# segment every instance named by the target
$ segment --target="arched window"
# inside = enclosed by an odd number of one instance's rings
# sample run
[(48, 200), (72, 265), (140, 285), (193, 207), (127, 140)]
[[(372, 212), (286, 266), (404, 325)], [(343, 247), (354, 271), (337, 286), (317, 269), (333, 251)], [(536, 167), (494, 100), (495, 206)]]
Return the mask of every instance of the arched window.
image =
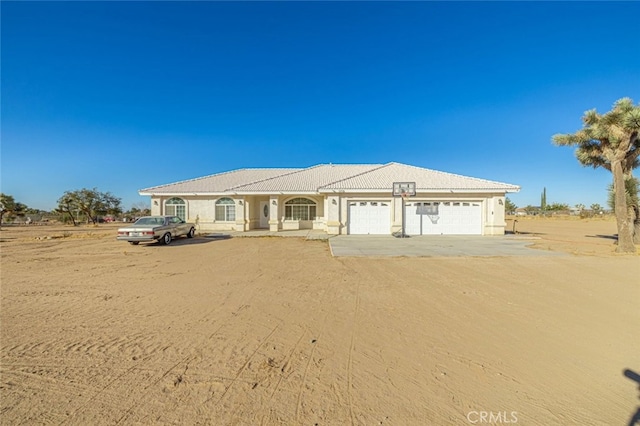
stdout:
[(215, 221), (235, 221), (235, 201), (230, 198), (221, 198), (216, 202), (215, 211)]
[(304, 198), (295, 198), (290, 200), (285, 203), (285, 220), (314, 220), (316, 216), (316, 203), (310, 199)]
[(186, 220), (186, 205), (185, 201), (180, 198), (175, 197), (166, 201), (165, 206), (165, 215), (171, 215), (180, 217), (182, 220)]

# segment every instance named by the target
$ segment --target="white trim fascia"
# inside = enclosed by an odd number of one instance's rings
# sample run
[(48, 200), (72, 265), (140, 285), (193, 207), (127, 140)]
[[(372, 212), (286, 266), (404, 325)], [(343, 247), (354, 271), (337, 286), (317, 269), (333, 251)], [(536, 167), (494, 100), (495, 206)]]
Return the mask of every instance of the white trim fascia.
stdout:
[[(219, 192), (166, 192), (158, 193), (142, 191), (137, 192), (142, 196), (219, 196), (224, 195), (228, 196), (233, 195), (292, 195), (300, 194), (300, 195), (351, 194), (365, 193), (370, 194), (384, 194), (392, 192), (391, 188), (387, 190), (377, 189), (319, 189), (315, 191), (307, 191), (294, 190), (280, 191), (235, 191), (231, 190)], [(520, 191), (520, 187), (512, 188), (496, 188), (474, 189), (431, 189), (417, 188), (417, 192), (422, 193), (440, 193), (444, 194), (451, 193), (481, 193), (485, 194), (490, 193), (515, 193)]]
[[(476, 189), (427, 189), (417, 188), (416, 193), (440, 193), (444, 194), (457, 193), (481, 193), (485, 194), (490, 193), (496, 193), (519, 192), (520, 188), (498, 188)], [(380, 194), (389, 192), (391, 195), (392, 191), (391, 188), (387, 190), (377, 189), (320, 189), (318, 193), (327, 194), (345, 194), (372, 193)]]
[(245, 195), (295, 195), (299, 194), (304, 195), (320, 195), (318, 191), (308, 191), (292, 190), (287, 191), (246, 191), (248, 192), (240, 191), (233, 191), (232, 194)]
[(142, 196), (153, 196), (151, 197), (160, 196), (217, 196), (224, 195), (228, 196), (234, 194), (227, 192), (201, 192), (197, 193), (193, 192), (166, 192), (161, 193), (145, 192), (137, 192)]
[(240, 195), (244, 196), (251, 195), (298, 195), (296, 194), (305, 195), (323, 195), (316, 191), (245, 191), (231, 191), (217, 192), (165, 192), (161, 193), (143, 192), (137, 192), (142, 196), (222, 196), (220, 195), (229, 196)]

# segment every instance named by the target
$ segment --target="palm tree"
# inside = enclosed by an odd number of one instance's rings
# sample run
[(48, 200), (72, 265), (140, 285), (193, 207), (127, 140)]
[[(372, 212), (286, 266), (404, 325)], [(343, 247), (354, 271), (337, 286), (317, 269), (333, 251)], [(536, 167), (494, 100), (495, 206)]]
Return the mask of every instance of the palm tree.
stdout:
[(600, 115), (595, 109), (585, 112), (582, 118), (584, 125), (582, 129), (572, 134), (555, 134), (552, 139), (555, 144), (561, 146), (577, 146), (576, 157), (583, 166), (602, 167), (612, 172), (615, 197), (615, 213), (618, 231), (618, 244), (616, 251), (622, 253), (636, 253), (633, 241), (633, 220), (629, 215), (625, 190), (625, 180), (632, 176), (632, 170), (639, 165), (640, 145), (640, 104), (635, 106), (630, 98), (624, 98), (615, 102), (611, 111)]

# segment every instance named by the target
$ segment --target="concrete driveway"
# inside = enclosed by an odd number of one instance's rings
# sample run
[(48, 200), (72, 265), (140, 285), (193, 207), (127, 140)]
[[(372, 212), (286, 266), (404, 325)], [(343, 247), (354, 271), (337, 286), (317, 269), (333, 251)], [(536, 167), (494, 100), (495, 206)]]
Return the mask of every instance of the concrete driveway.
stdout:
[(421, 257), (464, 256), (488, 257), (493, 256), (561, 256), (566, 254), (551, 251), (528, 248), (533, 242), (534, 238), (527, 238), (512, 236), (415, 236), (407, 238), (397, 238), (392, 236), (362, 235), (340, 235), (329, 239), (332, 255), (336, 257), (348, 256), (365, 257), (391, 257), (398, 256)]

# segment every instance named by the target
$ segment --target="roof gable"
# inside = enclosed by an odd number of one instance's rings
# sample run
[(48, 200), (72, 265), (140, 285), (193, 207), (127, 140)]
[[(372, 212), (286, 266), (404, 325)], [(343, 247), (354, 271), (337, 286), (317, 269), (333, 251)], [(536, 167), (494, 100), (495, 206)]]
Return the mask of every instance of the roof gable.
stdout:
[(393, 182), (416, 182), (416, 190), (423, 192), (431, 191), (464, 190), (476, 191), (481, 190), (494, 191), (518, 191), (520, 187), (516, 185), (448, 173), (399, 163), (392, 162), (380, 167), (324, 186), (318, 189), (322, 192), (331, 192), (338, 190), (353, 191), (357, 190), (370, 191), (391, 191)]

